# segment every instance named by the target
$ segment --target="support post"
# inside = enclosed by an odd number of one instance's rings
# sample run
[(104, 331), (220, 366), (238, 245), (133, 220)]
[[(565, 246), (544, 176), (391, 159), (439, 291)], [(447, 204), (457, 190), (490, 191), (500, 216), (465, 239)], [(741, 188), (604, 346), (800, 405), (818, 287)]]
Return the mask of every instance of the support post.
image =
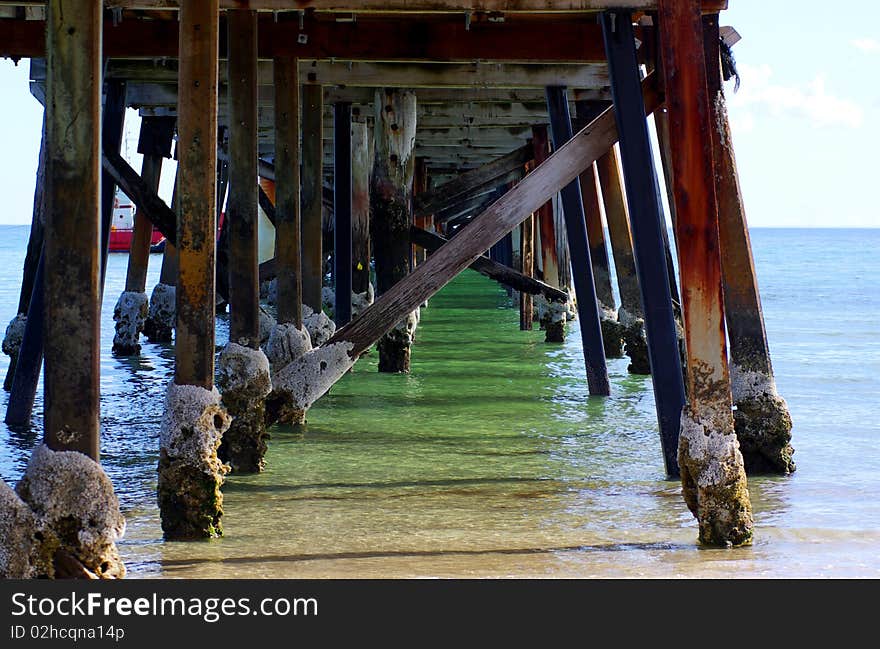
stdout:
[(743, 545), (751, 542), (753, 522), (742, 457), (735, 433), (726, 350), (718, 224), (711, 131), (715, 128), (710, 115), (700, 4), (697, 0), (660, 0), (658, 19), (669, 120), (670, 141), (674, 144), (671, 157), (687, 353), (688, 404), (682, 414), (679, 458), (684, 496), (688, 506), (699, 521), (699, 540), (706, 545)]
[(685, 399), (680, 359), (668, 279), (662, 231), (665, 226), (655, 186), (655, 171), (644, 110), (630, 13), (622, 11), (603, 13), (602, 22), (614, 102), (635, 258), (645, 322), (646, 338), (666, 473), (671, 477), (679, 475), (677, 456), (681, 412)]
[[(416, 196), (428, 194), (428, 177), (427, 164), (424, 157), (417, 157), (415, 164), (413, 190), (414, 202)], [(414, 211), (413, 220), (413, 226), (428, 230), (431, 217), (429, 214), (416, 214)], [(420, 247), (413, 245), (413, 267), (416, 267), (419, 263), (423, 263), (426, 257), (426, 250)]]
[(257, 60), (257, 12), (250, 10), (228, 10), (227, 15), (229, 54), (228, 62), (229, 164), (229, 194), (225, 216), (229, 237), (229, 289), (230, 329), (229, 341), (219, 358), (218, 386), (222, 393), (222, 402), (233, 419), (218, 450), (218, 456), (237, 473), (253, 473), (263, 470), (267, 441), (265, 418), (265, 400), (271, 389), (268, 357), (261, 351), (258, 242), (258, 190), (257, 157), (258, 153)]
[[(136, 354), (140, 351), (139, 335), (144, 330), (149, 309), (149, 301), (145, 292), (153, 226), (145, 211), (138, 209), (135, 215), (134, 227), (130, 247), (125, 289), (114, 308), (115, 332), (112, 352), (124, 356)], [(163, 156), (169, 157), (173, 132), (174, 118), (160, 117), (143, 117), (137, 151), (143, 155), (141, 179), (152, 192), (157, 193), (159, 188)]]
[(6, 504), (13, 504), (14, 530), (0, 535), (0, 555), (19, 563), (18, 574), (3, 576), (65, 578), (117, 578), (126, 573), (115, 544), (126, 527), (111, 482), (99, 464), (100, 434), (100, 316), (101, 280), (100, 145), (102, 5), (90, 0), (50, 0), (47, 4), (46, 49), (47, 53), (45, 239), (37, 274), (45, 277), (42, 291), (36, 292), (30, 304), (46, 301), (38, 320), (43, 320), (45, 358), (44, 403), (44, 444), (36, 448), (14, 494), (0, 481)]
[(19, 303), (16, 315), (7, 327), (2, 345), (2, 351), (11, 358), (4, 381), (3, 388), (7, 391), (11, 390), (22, 342), (25, 332), (28, 312), (35, 285), (35, 279), (43, 246), (45, 220), (44, 211), (44, 191), (46, 168), (46, 154), (45, 113), (41, 130), (41, 143), (36, 174), (32, 220), (23, 269)]
[[(43, 264), (38, 263), (34, 279), (34, 286), (13, 381), (5, 420), (8, 425), (25, 426), (30, 419), (38, 386), (40, 371), (43, 364), (43, 342), (45, 334), (43, 323), (44, 314), (43, 309), (45, 285)], [(118, 151), (121, 144), (124, 121), (125, 99), (125, 82), (112, 80), (106, 83), (101, 129), (103, 149)], [(112, 219), (115, 190), (114, 181), (103, 173), (101, 184), (101, 222), (100, 248), (101, 252), (99, 292), (102, 292), (109, 248), (109, 235)]]
[(179, 151), (178, 184), (179, 202), (176, 235), (178, 246), (178, 275), (176, 289), (176, 312), (175, 377), (166, 394), (166, 411), (160, 436), (158, 495), (163, 531), (167, 539), (182, 540), (222, 535), (222, 494), (220, 490), (227, 469), (217, 457), (217, 450), (231, 420), (220, 404), (220, 395), (214, 387), (214, 348), (216, 221), (216, 193), (219, 26), (219, 0), (200, 0), (181, 4), (180, 12), (179, 47), (178, 147)]
[(297, 59), (290, 57), (282, 57), (274, 60), (275, 106), (275, 159), (276, 254), (278, 278), (277, 317), (278, 324), (292, 324), (300, 330), (303, 324), (302, 301), (300, 233), (300, 166), (299, 143), (300, 124), (299, 95), (300, 89)]
[[(381, 295), (410, 273), (412, 252), (409, 231), (412, 221), (412, 199), (415, 159), (416, 115), (416, 96), (413, 90), (384, 89), (375, 92), (375, 147), (371, 194), (371, 225), (376, 271), (376, 294)], [(418, 308), (378, 341), (379, 372), (409, 373), (411, 346), (418, 316)]]
[(711, 124), (716, 126), (711, 130), (719, 222), (719, 237), (724, 295), (724, 304), (730, 349), (731, 362), (730, 369), (735, 427), (747, 473), (769, 473), (786, 474), (795, 470), (791, 440), (792, 421), (786, 403), (778, 394), (773, 373), (742, 194), (740, 188), (720, 71), (720, 41), (718, 13), (703, 16), (703, 23)]
[(334, 320), (337, 328), (346, 325), (351, 319), (352, 267), (352, 254), (353, 249), (352, 234), (353, 179), (352, 174), (352, 137), (351, 104), (346, 102), (339, 102), (334, 105), (334, 270), (335, 287)]
[[(564, 187), (560, 193), (563, 209), (572, 268), (589, 391), (591, 395), (610, 395), (610, 387), (605, 359), (601, 325), (585, 221), (583, 203), (579, 182), (572, 182)], [(565, 87), (548, 87), (546, 92), (554, 150), (572, 139), (572, 129)]]
[(621, 303), (617, 315), (617, 320), (621, 330), (625, 352), (630, 359), (628, 369), (629, 373), (647, 375), (651, 373), (638, 277), (633, 256), (633, 247), (624, 187), (619, 165), (619, 158), (616, 147), (612, 147), (606, 154), (599, 158), (596, 163), (605, 210)]
[[(147, 319), (144, 325), (144, 334), (152, 342), (171, 342), (176, 319), (176, 281), (178, 269), (177, 256), (177, 247), (166, 236), (159, 281), (154, 287), (150, 299)], [(173, 189), (170, 210), (176, 214), (178, 192), (175, 171), (175, 185)]]
[[(523, 275), (530, 278), (534, 276), (534, 256), (535, 222), (536, 218), (535, 214), (531, 214), (520, 226), (520, 257), (521, 271)], [(524, 331), (531, 331), (533, 327), (534, 313), (533, 297), (529, 292), (520, 291), (520, 329)]]
[(351, 123), (352, 189), (352, 257), (351, 261), (352, 271), (352, 318), (356, 316), (374, 300), (374, 290), (370, 278), (370, 177), (373, 161), (370, 131), (365, 121), (359, 120)]
[(302, 87), (302, 176), (301, 180), (302, 220), (301, 228), (302, 244), (302, 302), (316, 313), (322, 311), (322, 300), (321, 296), (323, 272), (322, 227), (322, 177), (323, 149), (322, 145), (323, 89), (321, 85), (307, 84)]
[[(552, 200), (542, 205), (536, 213), (541, 246), (540, 250), (544, 282), (551, 286), (565, 290), (560, 280), (560, 274), (555, 211)], [(563, 342), (565, 337), (565, 327), (568, 310), (561, 305), (554, 305), (542, 300), (538, 312), (538, 319), (545, 332), (545, 342)], [(546, 125), (532, 127), (532, 142), (535, 166), (540, 165), (550, 154), (550, 146)]]

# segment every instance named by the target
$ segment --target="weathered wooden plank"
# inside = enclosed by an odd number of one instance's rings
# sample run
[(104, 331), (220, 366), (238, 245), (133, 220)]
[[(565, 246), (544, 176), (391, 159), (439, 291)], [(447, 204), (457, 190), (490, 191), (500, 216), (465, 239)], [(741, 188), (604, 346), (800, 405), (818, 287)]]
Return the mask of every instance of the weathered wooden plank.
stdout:
[(660, 42), (668, 106), (678, 249), (686, 337), (688, 403), (682, 415), (679, 459), (685, 501), (698, 520), (700, 542), (712, 545), (741, 545), (751, 543), (753, 521), (743, 462), (735, 434), (726, 347), (712, 140), (711, 131), (717, 127), (712, 121), (708, 95), (702, 24), (698, 1), (659, 0)]
[(413, 206), (414, 214), (418, 216), (437, 212), (449, 207), (454, 199), (469, 194), (473, 194), (484, 189), (494, 188), (500, 183), (498, 179), (512, 172), (521, 170), (523, 166), (533, 158), (532, 146), (525, 145), (504, 156), (473, 170), (468, 171), (457, 178), (441, 185), (427, 193), (415, 196), (413, 200)]
[[(608, 86), (607, 66), (599, 63), (575, 64), (549, 64), (427, 63), (314, 61), (310, 62), (300, 61), (301, 83), (327, 86), (366, 87), (441, 88), (455, 89), (478, 88), (517, 89), (539, 88), (549, 84), (564, 85), (574, 88), (595, 89)], [(133, 81), (171, 83), (177, 80), (177, 68), (174, 61), (168, 61), (164, 65), (132, 60), (112, 61), (107, 69), (107, 78), (119, 78)], [(272, 61), (260, 61), (259, 71), (260, 85), (273, 85)], [(225, 77), (227, 70), (226, 62), (220, 62), (220, 74)]]
[(179, 85), (187, 91), (180, 98), (178, 109), (178, 137), (179, 163), (178, 170), (179, 204), (177, 225), (178, 277), (176, 290), (177, 312), (175, 355), (175, 383), (212, 389), (214, 374), (214, 346), (216, 221), (217, 117), (219, 18), (216, 2), (194, 2), (187, 5), (181, 15), (180, 46), (181, 64)]
[(58, 451), (79, 451), (98, 461), (100, 445), (100, 254), (100, 207), (101, 23), (101, 6), (89, 0), (53, 0), (48, 3), (47, 49), (49, 53), (46, 129), (47, 143), (46, 227), (44, 249), (45, 278), (44, 331), (45, 364), (44, 381), (44, 441), (52, 449)]
[[(498, 200), (468, 226), (468, 236), (454, 238), (369, 307), (354, 321), (337, 332), (329, 343), (347, 343), (351, 345), (348, 354), (355, 359), (403, 317), (443, 287), (456, 275), (472, 263), (504, 235), (542, 205), (554, 194), (577, 177), (582, 170), (610, 148), (617, 139), (613, 110), (609, 109), (550, 156), (512, 190)], [(661, 102), (655, 89), (653, 75), (649, 75), (644, 84), (646, 112), (653, 112)]]
[(171, 244), (177, 245), (177, 216), (159, 196), (149, 187), (132, 167), (115, 151), (104, 149), (102, 157), (103, 169), (110, 175), (113, 180), (135, 204), (139, 211), (143, 211), (151, 222)]
[[(553, 0), (552, 5), (546, 0), (443, 0), (439, 2), (435, 0), (245, 0), (221, 0), (221, 8), (246, 8), (266, 10), (302, 10), (308, 8), (324, 12), (400, 12), (438, 12), (495, 11), (515, 13), (543, 12), (554, 11), (560, 12), (595, 11), (617, 8), (639, 10), (650, 10), (658, 8), (658, 0)], [(174, 9), (179, 7), (181, 0), (106, 0), (106, 5), (137, 9)], [(703, 12), (716, 12), (727, 8), (728, 0), (703, 0), (701, 4)], [(36, 2), (9, 0), (8, 4), (25, 5), (40, 4)]]
[[(486, 255), (482, 255), (468, 267), (503, 285), (530, 295), (540, 295), (552, 302), (565, 303), (569, 299), (566, 293), (535, 278), (491, 260)], [(410, 232), (413, 243), (433, 254), (449, 241), (442, 236), (412, 225)]]
[[(460, 18), (433, 16), (431, 20), (415, 20), (398, 17), (369, 17), (346, 23), (316, 19), (313, 15), (305, 15), (302, 33), (308, 35), (304, 42), (290, 35), (296, 24), (264, 15), (259, 22), (260, 33), (259, 56), (263, 59), (290, 56), (311, 60), (420, 61), (466, 62), (471, 61), (571, 62), (576, 63), (604, 61), (601, 36), (595, 23), (565, 17), (537, 21), (525, 16), (520, 19), (501, 22), (481, 22), (474, 20), (469, 26)], [(103, 56), (113, 58), (176, 58), (178, 54), (178, 22), (174, 20), (144, 20), (128, 17), (116, 26), (109, 19), (103, 24)], [(0, 20), (0, 56), (33, 58), (45, 56), (45, 21)], [(531, 51), (523, 49), (521, 44), (540, 29), (545, 39), (541, 49)], [(226, 41), (220, 47), (220, 59), (228, 58)]]

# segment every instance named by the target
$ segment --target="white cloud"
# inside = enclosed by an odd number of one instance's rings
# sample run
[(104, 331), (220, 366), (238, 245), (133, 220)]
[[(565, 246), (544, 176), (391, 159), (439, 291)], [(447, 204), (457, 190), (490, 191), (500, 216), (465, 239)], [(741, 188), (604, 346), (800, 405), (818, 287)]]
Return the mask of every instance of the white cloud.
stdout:
[(865, 53), (871, 53), (880, 52), (880, 42), (872, 38), (862, 38), (858, 39), (851, 40), (851, 45), (857, 49)]
[(813, 127), (842, 126), (857, 129), (864, 123), (864, 108), (854, 101), (836, 96), (827, 90), (825, 77), (819, 74), (810, 82), (804, 85), (788, 85), (773, 83), (773, 69), (767, 64), (756, 66), (741, 64), (739, 70), (742, 80), (740, 91), (727, 97), (733, 115), (738, 115), (740, 121), (750, 126), (754, 124), (754, 116), (749, 114), (764, 109), (775, 117), (792, 116), (807, 119)]

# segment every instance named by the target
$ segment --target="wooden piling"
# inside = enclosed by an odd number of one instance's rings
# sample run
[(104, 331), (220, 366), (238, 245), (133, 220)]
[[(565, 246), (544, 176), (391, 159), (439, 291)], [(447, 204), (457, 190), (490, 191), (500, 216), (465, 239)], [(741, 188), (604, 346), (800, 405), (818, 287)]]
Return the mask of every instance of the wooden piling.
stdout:
[[(412, 195), (415, 164), (416, 98), (414, 91), (386, 89), (375, 92), (374, 160), (371, 185), (371, 227), (376, 276), (376, 293), (380, 296), (410, 272), (412, 251), (409, 232), (412, 221)], [(408, 372), (410, 367), (410, 348), (415, 324), (412, 314), (379, 341), (379, 372)]]
[(275, 225), (277, 273), (277, 320), (279, 324), (292, 323), (298, 328), (303, 327), (302, 302), (300, 229), (300, 151), (299, 147), (300, 121), (300, 86), (297, 60), (291, 56), (274, 59), (275, 111), (275, 195), (276, 221)]
[(323, 90), (320, 85), (307, 84), (302, 87), (302, 167), (301, 190), (302, 212), (301, 218), (302, 254), (302, 302), (316, 312), (320, 312), (322, 308), (321, 293), (323, 274), (322, 211), (322, 170), (323, 150), (322, 146)]
[[(120, 153), (124, 130), (124, 124), (126, 101), (126, 82), (116, 79), (110, 79), (104, 83), (104, 99), (102, 115), (101, 136), (101, 152)], [(109, 252), (109, 242), (116, 195), (116, 182), (106, 170), (102, 170), (101, 183), (101, 232), (100, 249), (102, 254), (100, 291), (102, 292), (105, 283), (107, 260)]]
[(719, 233), (725, 314), (730, 345), (732, 397), (737, 409), (734, 413), (735, 427), (747, 473), (771, 473), (786, 474), (794, 471), (793, 450), (790, 444), (792, 423), (786, 403), (777, 393), (762, 310), (743, 199), (740, 187), (720, 71), (720, 41), (718, 13), (703, 16), (703, 26), (708, 88), (712, 140), (719, 224)]
[(45, 442), (53, 451), (81, 451), (95, 460), (99, 459), (100, 363), (99, 287), (100, 269), (100, 146), (102, 6), (90, 0), (51, 0), (48, 4), (47, 39), (47, 178), (46, 197), (44, 341), (45, 357), (44, 400)]
[(684, 388), (665, 255), (662, 230), (665, 226), (655, 184), (655, 171), (644, 109), (630, 13), (622, 11), (603, 13), (602, 22), (618, 128), (620, 152), (623, 167), (635, 260), (645, 321), (646, 338), (665, 466), (668, 476), (678, 476), (677, 453), (681, 413), (684, 402)]
[[(577, 297), (577, 306), (590, 395), (610, 395), (610, 387), (605, 359), (603, 339), (584, 214), (583, 202), (579, 182), (572, 182), (564, 187), (560, 193), (563, 208), (575, 290)], [(565, 87), (548, 87), (546, 92), (551, 124), (551, 133), (555, 150), (572, 138), (572, 129)]]
[(225, 218), (229, 223), (230, 269), (229, 278), (230, 340), (243, 346), (259, 349), (261, 340), (259, 323), (258, 236), (257, 132), (258, 124), (257, 93), (257, 11), (229, 10), (227, 16), (229, 51), (229, 88), (228, 92), (229, 132), (229, 165), (230, 187)]
[(709, 105), (700, 3), (696, 0), (660, 0), (658, 19), (669, 121), (677, 234), (687, 352), (688, 405), (683, 413), (679, 457), (685, 501), (698, 520), (700, 541), (710, 545), (743, 545), (751, 542), (753, 522), (743, 462), (735, 434), (726, 349), (712, 138), (713, 124)]
[(365, 121), (353, 121), (351, 125), (352, 193), (351, 221), (352, 253), (351, 259), (352, 271), (352, 292), (356, 294), (365, 293), (370, 289), (370, 177), (372, 166), (372, 149), (369, 129)]
[(179, 156), (178, 179), (179, 206), (177, 223), (178, 261), (175, 383), (179, 385), (195, 385), (209, 390), (213, 387), (214, 353), (216, 202), (218, 51), (219, 13), (218, 0), (183, 3), (180, 13), (180, 49), (178, 123), (178, 142)]
[(596, 164), (605, 211), (621, 303), (617, 313), (624, 345), (624, 351), (630, 359), (628, 369), (630, 373), (646, 375), (650, 374), (650, 367), (638, 277), (633, 256), (633, 249), (624, 187), (619, 165), (619, 158), (616, 147), (612, 147), (609, 151), (597, 160)]
[[(41, 143), (36, 174), (32, 220), (22, 274), (22, 282), (18, 307), (15, 318), (10, 324), (3, 342), (3, 352), (8, 354), (10, 359), (3, 385), (3, 389), (7, 391), (11, 390), (26, 327), (26, 319), (35, 285), (36, 274), (43, 248), (45, 221), (44, 197), (46, 163), (45, 112), (41, 130)], [(14, 327), (18, 328), (20, 332), (9, 330)], [(13, 340), (6, 340), (11, 336)]]
[[(552, 201), (548, 201), (535, 212), (541, 245), (540, 254), (544, 282), (556, 288), (566, 289), (560, 281), (560, 275), (555, 211)], [(545, 330), (545, 342), (563, 342), (565, 335), (565, 312), (554, 314), (549, 308), (541, 316), (541, 325)], [(547, 127), (543, 125), (532, 127), (532, 143), (535, 166), (541, 164), (550, 154), (550, 146)]]
[[(531, 214), (520, 226), (520, 259), (521, 271), (523, 275), (530, 278), (534, 276), (534, 264), (535, 222), (536, 218), (535, 214)], [(520, 291), (520, 330), (529, 331), (533, 329), (534, 313), (533, 297), (529, 292)]]
[(337, 327), (345, 326), (351, 319), (352, 265), (352, 212), (353, 196), (351, 103), (341, 102), (334, 105), (334, 276), (335, 286), (334, 319)]

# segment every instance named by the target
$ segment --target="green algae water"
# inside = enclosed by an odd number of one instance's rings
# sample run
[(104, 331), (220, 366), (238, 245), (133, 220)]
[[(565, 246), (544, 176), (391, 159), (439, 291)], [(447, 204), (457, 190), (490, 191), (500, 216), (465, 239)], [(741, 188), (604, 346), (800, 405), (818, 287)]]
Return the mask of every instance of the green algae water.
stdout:
[[(173, 347), (144, 343), (142, 356), (124, 360), (111, 355), (113, 306), (124, 282), (126, 255), (111, 255), (102, 321), (103, 461), (116, 486), (129, 525), (121, 549), (131, 577), (739, 577), (880, 576), (880, 449), (877, 409), (880, 404), (880, 262), (872, 252), (880, 243), (880, 231), (755, 230), (752, 235), (777, 380), (793, 414), (797, 472), (791, 477), (749, 479), (756, 522), (755, 545), (735, 550), (706, 550), (696, 546), (696, 524), (681, 499), (679, 483), (665, 480), (650, 379), (627, 374), (627, 359), (609, 361), (612, 398), (588, 397), (577, 322), (570, 327), (566, 344), (547, 345), (541, 331), (519, 332), (517, 311), (503, 288), (468, 270), (431, 300), (416, 334), (411, 375), (379, 375), (375, 351), (365, 357), (310, 411), (306, 427), (273, 427), (266, 473), (252, 476), (230, 476), (224, 488), (224, 538), (198, 543), (163, 543), (155, 499), (158, 434), (164, 390), (173, 372)], [(27, 228), (2, 228), (0, 316), (5, 324), (15, 313)], [(0, 475), (10, 483), (18, 479), (41, 429), (41, 390), (32, 426), (20, 431), (0, 427)], [(226, 320), (218, 317), (218, 347), (226, 341)], [(151, 258), (150, 284), (155, 283), (160, 258)]]

